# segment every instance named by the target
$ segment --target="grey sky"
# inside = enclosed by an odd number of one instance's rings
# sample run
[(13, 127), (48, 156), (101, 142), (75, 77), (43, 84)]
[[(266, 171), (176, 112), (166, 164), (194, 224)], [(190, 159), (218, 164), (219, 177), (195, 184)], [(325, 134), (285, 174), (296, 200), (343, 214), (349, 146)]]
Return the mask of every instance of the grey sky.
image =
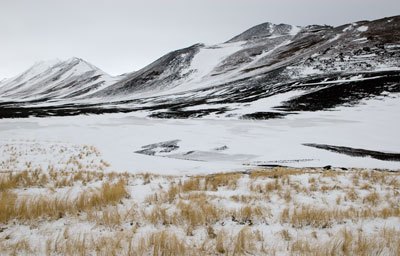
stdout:
[(113, 75), (140, 69), (170, 51), (200, 42), (211, 44), (223, 42), (251, 27), (263, 22), (284, 23), (296, 25), (322, 24), (339, 25), (355, 21), (367, 19), (371, 20), (400, 14), (400, 0), (336, 0), (332, 1), (314, 0), (142, 0), (0, 0), (0, 78), (13, 76), (23, 71), (37, 61), (57, 58), (66, 59), (75, 56), (86, 60)]

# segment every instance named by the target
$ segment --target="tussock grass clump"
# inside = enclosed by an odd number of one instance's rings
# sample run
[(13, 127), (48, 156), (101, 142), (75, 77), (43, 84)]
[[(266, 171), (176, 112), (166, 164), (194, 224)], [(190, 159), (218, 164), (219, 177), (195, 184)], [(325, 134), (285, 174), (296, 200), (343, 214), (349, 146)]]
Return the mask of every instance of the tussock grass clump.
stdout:
[(204, 181), (205, 183), (205, 178), (203, 177), (191, 177), (183, 183), (182, 190), (182, 192), (201, 191), (206, 189), (205, 186)]
[(228, 189), (232, 190), (236, 189), (238, 184), (238, 180), (243, 177), (243, 174), (239, 173), (226, 173), (222, 174), (218, 174), (206, 176), (205, 183), (206, 190), (217, 191), (219, 187), (224, 187)]
[(234, 246), (233, 255), (241, 255), (254, 254), (252, 253), (255, 249), (255, 245), (254, 243), (255, 241), (255, 237), (253, 233), (250, 230), (248, 226), (246, 226), (241, 230), (240, 230), (236, 237)]
[(59, 233), (51, 239), (46, 240), (45, 254), (50, 255), (56, 254), (57, 255), (137, 255), (133, 248), (132, 243), (133, 236), (131, 232), (126, 232), (118, 231), (111, 235), (109, 234), (94, 235), (87, 232), (79, 232), (75, 234), (67, 229)]
[(101, 187), (92, 191), (88, 190), (83, 192), (75, 198), (70, 198), (68, 194), (63, 196), (58, 196), (52, 197), (43, 195), (25, 196), (18, 196), (14, 193), (6, 192), (0, 192), (0, 222), (5, 223), (13, 219), (22, 220), (34, 220), (43, 217), (54, 219), (62, 218), (67, 214), (76, 214), (77, 212), (86, 211), (93, 209), (100, 209), (101, 206), (118, 203), (123, 197), (127, 196), (127, 192), (124, 183), (121, 179), (118, 183), (111, 184), (107, 182), (103, 183)]
[(380, 195), (376, 192), (373, 192), (369, 193), (365, 198), (364, 196), (363, 202), (366, 203), (366, 202), (372, 205), (372, 206), (376, 206), (378, 203), (380, 199)]
[(222, 230), (217, 234), (216, 239), (216, 246), (215, 248), (216, 252), (223, 254), (226, 252), (224, 243), (226, 240), (226, 233)]
[(301, 238), (292, 243), (290, 247), (290, 254), (299, 255), (345, 255), (399, 255), (400, 249), (400, 232), (393, 229), (382, 228), (378, 233), (371, 235), (365, 234), (362, 230), (354, 231), (344, 228), (332, 236), (332, 239), (325, 243), (316, 243), (310, 239), (305, 238)]
[(336, 211), (334, 211), (316, 208), (309, 206), (304, 206), (299, 209), (295, 209), (290, 213), (289, 209), (282, 210), (281, 219), (282, 223), (289, 223), (295, 227), (300, 228), (306, 226), (311, 226), (317, 228), (326, 228), (330, 226), (335, 219), (339, 218), (339, 213)]
[(0, 238), (0, 253), (6, 253), (10, 255), (20, 255), (22, 254), (31, 255), (35, 252), (34, 251), (31, 246), (30, 242), (26, 239), (20, 239), (16, 241), (11, 241), (3, 239), (5, 238)]
[(239, 179), (243, 177), (243, 174), (239, 173), (223, 173), (219, 174), (215, 174), (204, 176), (191, 177), (183, 183), (182, 192), (201, 191), (217, 191), (221, 187), (232, 190), (237, 188), (237, 183)]
[(259, 193), (264, 194), (268, 194), (274, 191), (280, 191), (282, 188), (282, 186), (278, 179), (276, 179), (273, 181), (263, 183), (259, 183), (256, 185), (251, 184), (250, 189), (250, 191)]
[(164, 231), (157, 232), (150, 235), (148, 247), (152, 252), (152, 255), (156, 256), (161, 255), (185, 255), (186, 249), (184, 242), (183, 242), (173, 233), (166, 231), (168, 230), (162, 230)]
[(11, 189), (20, 188), (25, 188), (35, 186), (44, 186), (48, 184), (49, 180), (48, 176), (40, 169), (36, 169), (34, 170), (25, 170), (21, 172), (6, 171), (0, 173), (0, 192)]
[(188, 202), (180, 201), (178, 202), (177, 207), (180, 210), (178, 218), (189, 225), (189, 228), (193, 229), (197, 227), (197, 226), (201, 226), (209, 224), (213, 224), (222, 219), (229, 213), (220, 208), (217, 208), (215, 204), (206, 201), (200, 200), (193, 200)]
[(293, 227), (300, 228), (307, 226), (310, 226), (316, 228), (326, 228), (330, 227), (335, 223), (341, 223), (345, 220), (351, 220), (355, 221), (363, 219), (381, 218), (385, 219), (389, 217), (399, 217), (400, 210), (399, 206), (392, 208), (384, 207), (386, 208), (380, 209), (373, 208), (357, 209), (351, 207), (345, 210), (333, 209), (328, 209), (318, 208), (314, 206), (307, 205), (302, 207), (299, 209), (293, 209), (291, 212), (288, 207), (282, 211), (280, 218), (282, 223), (290, 223)]
[(274, 168), (272, 169), (260, 170), (252, 171), (250, 175), (251, 180), (252, 179), (265, 178), (273, 178), (275, 179), (283, 177), (281, 176), (286, 176), (290, 175), (290, 176), (294, 175), (298, 175), (308, 173), (313, 173), (318, 171), (311, 169), (305, 169), (285, 168)]
[(270, 214), (268, 210), (265, 207), (261, 206), (257, 206), (245, 205), (233, 213), (232, 218), (232, 220), (236, 221), (241, 225), (245, 224), (249, 224), (251, 225), (257, 223), (264, 223), (268, 220), (267, 219)]

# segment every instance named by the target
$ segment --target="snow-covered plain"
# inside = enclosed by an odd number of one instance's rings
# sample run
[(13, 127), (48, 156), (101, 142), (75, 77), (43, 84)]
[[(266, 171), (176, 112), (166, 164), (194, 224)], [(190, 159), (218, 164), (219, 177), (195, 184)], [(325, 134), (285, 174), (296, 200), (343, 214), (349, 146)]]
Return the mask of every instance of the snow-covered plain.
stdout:
[[(208, 116), (208, 119), (152, 119), (144, 117), (143, 113), (115, 114), (85, 116), (17, 119), (0, 119), (0, 132), (2, 141), (19, 140), (54, 141), (79, 145), (94, 145), (101, 153), (104, 159), (111, 164), (111, 169), (120, 172), (147, 172), (163, 174), (195, 174), (242, 170), (255, 167), (260, 164), (269, 165), (281, 165), (299, 167), (319, 167), (326, 166), (400, 169), (400, 162), (379, 160), (367, 157), (354, 157), (314, 148), (303, 146), (304, 143), (316, 143), (395, 153), (400, 153), (400, 138), (398, 134), (399, 120), (399, 96), (383, 97), (365, 100), (356, 106), (335, 108), (331, 111), (303, 112), (286, 116), (282, 119), (260, 120), (234, 120)], [(170, 152), (161, 152), (153, 156), (135, 153), (141, 150), (142, 146), (179, 139), (176, 149)], [(260, 111), (264, 105), (266, 109), (269, 104), (266, 99), (238, 108), (241, 113)], [(225, 150), (218, 150), (221, 146)]]

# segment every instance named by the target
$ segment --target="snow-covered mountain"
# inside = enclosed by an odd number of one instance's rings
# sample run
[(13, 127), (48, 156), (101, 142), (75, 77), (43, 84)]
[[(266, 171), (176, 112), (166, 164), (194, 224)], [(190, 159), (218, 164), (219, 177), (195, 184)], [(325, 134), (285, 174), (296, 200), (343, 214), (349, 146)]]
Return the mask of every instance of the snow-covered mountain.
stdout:
[(57, 101), (63, 99), (70, 100), (88, 95), (104, 88), (111, 84), (115, 83), (117, 79), (112, 77), (93, 65), (81, 59), (75, 57), (64, 61), (57, 60), (44, 61), (36, 63), (26, 71), (12, 78), (4, 80), (0, 84), (0, 99), (11, 99), (17, 101)]
[(237, 118), (264, 119), (275, 118), (302, 111), (312, 111), (332, 108), (342, 105), (351, 105), (363, 99), (400, 92), (400, 15), (373, 21), (361, 21), (336, 27), (315, 25), (300, 27), (284, 24), (264, 23), (251, 28), (222, 44), (212, 45), (198, 44), (166, 54), (151, 64), (136, 72), (129, 73), (122, 77), (111, 77), (92, 65), (80, 59), (74, 58), (65, 62), (39, 63), (20, 75), (0, 83), (0, 117), (13, 117), (57, 115), (72, 115), (88, 113), (125, 112), (140, 111), (151, 117), (166, 118)]

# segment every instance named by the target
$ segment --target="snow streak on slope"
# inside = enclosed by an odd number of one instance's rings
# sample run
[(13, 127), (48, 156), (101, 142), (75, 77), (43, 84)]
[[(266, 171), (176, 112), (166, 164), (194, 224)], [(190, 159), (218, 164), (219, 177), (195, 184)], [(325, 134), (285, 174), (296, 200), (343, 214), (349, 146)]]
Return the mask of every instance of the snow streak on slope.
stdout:
[(188, 73), (192, 73), (185, 79), (184, 83), (179, 86), (179, 88), (174, 88), (167, 93), (173, 93), (190, 90), (196, 89), (200, 89), (214, 82), (215, 78), (212, 77), (212, 72), (216, 66), (229, 56), (242, 48), (243, 41), (238, 43), (228, 43), (224, 44), (205, 47), (200, 48), (200, 50), (194, 57), (190, 65), (187, 69), (183, 71), (183, 74)]

